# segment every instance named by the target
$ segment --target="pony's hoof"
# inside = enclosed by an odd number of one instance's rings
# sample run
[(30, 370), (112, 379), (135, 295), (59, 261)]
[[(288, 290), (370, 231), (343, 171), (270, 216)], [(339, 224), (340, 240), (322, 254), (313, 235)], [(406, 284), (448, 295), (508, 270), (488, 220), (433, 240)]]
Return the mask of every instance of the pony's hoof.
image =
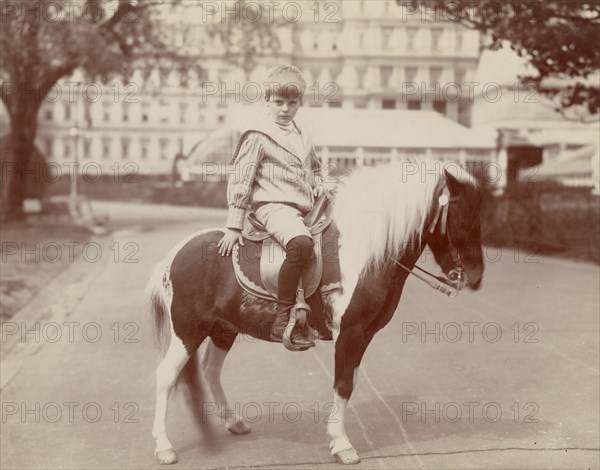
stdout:
[(360, 458), (354, 448), (343, 450), (335, 454), (334, 455), (337, 463), (345, 465), (349, 465), (356, 464), (360, 462)]
[(251, 432), (251, 428), (250, 427), (245, 421), (241, 420), (238, 421), (229, 425), (229, 423), (226, 427), (228, 431), (235, 435), (239, 435), (246, 434)]
[(177, 463), (178, 459), (173, 449), (167, 449), (156, 452), (157, 462), (162, 465), (169, 465)]

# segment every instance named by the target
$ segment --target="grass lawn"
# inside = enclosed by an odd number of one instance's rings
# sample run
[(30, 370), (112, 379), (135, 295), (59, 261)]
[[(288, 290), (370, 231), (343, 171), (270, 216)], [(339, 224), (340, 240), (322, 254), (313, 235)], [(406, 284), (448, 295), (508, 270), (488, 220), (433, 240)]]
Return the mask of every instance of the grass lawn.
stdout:
[(4, 321), (10, 319), (17, 311), (25, 306), (37, 293), (41, 289), (71, 265), (80, 253), (82, 248), (91, 236), (89, 230), (69, 223), (61, 223), (41, 220), (12, 224), (5, 224), (0, 232), (1, 245), (0, 276), (0, 320)]

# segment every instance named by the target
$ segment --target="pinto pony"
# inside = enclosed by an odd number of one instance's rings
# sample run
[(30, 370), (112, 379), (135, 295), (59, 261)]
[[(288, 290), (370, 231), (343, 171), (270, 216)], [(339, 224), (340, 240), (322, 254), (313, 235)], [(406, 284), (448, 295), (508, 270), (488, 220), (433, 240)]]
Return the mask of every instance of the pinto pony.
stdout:
[[(322, 299), (333, 320), (335, 348), (334, 407), (336, 418), (328, 423), (331, 453), (341, 464), (357, 463), (360, 459), (346, 435), (345, 412), (355, 384), (357, 368), (373, 336), (390, 321), (398, 305), (405, 282), (426, 244), (430, 247), (437, 263), (445, 274), (460, 272), (456, 282), (473, 289), (479, 289), (483, 273), (483, 260), (480, 236), (480, 214), (482, 190), (470, 174), (463, 171), (449, 172), (441, 161), (427, 160), (418, 162), (407, 161), (358, 169), (339, 182), (333, 205), (333, 221), (339, 232), (339, 260), (342, 277), (341, 288)], [(156, 442), (156, 456), (160, 464), (175, 464), (177, 458), (166, 432), (168, 398), (173, 387), (179, 379), (189, 387), (193, 414), (202, 423), (202, 394), (200, 379), (202, 374), (221, 410), (231, 410), (220, 382), (221, 367), (239, 332), (269, 341), (269, 329), (275, 318), (275, 303), (256, 298), (242, 289), (236, 281), (231, 257), (221, 257), (215, 247), (223, 232), (219, 229), (210, 229), (193, 234), (174, 248), (155, 268), (147, 289), (154, 316), (157, 333), (167, 350), (156, 371), (156, 407), (153, 435)], [(229, 431), (236, 435), (251, 431), (241, 417), (227, 413), (223, 418)], [(209, 340), (201, 359), (196, 352), (208, 336)]]

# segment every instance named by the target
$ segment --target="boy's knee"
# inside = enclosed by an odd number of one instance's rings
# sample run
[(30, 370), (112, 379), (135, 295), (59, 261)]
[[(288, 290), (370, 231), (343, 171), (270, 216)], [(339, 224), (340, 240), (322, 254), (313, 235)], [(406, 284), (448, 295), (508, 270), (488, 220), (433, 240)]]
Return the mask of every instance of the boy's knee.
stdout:
[(286, 258), (289, 262), (307, 262), (313, 255), (314, 251), (313, 250), (314, 244), (313, 239), (305, 235), (301, 235), (294, 238), (288, 242), (285, 248)]

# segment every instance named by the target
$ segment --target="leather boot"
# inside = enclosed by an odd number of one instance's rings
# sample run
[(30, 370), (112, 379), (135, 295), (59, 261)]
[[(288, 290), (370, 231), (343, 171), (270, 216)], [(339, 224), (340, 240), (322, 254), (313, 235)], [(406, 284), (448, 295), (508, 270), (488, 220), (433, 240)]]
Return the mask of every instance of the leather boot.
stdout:
[[(280, 270), (278, 281), (278, 297), (281, 303), (278, 311), (276, 320), (272, 327), (271, 336), (271, 340), (276, 341), (283, 342), (283, 336), (290, 319), (290, 311), (297, 301), (297, 291), (303, 268), (307, 261), (313, 254), (313, 241), (309, 236), (300, 235), (289, 241), (285, 248), (286, 252), (286, 256)], [(294, 346), (304, 349), (314, 346), (314, 342), (307, 338), (303, 337), (302, 332), (299, 328), (295, 327), (292, 333), (291, 341)]]
[[(276, 342), (283, 342), (283, 336), (290, 318), (290, 312), (293, 305), (281, 305), (274, 323), (271, 330), (270, 339)], [(293, 345), (302, 349), (307, 349), (316, 345), (315, 343), (301, 334), (296, 326), (292, 333), (291, 340)]]

